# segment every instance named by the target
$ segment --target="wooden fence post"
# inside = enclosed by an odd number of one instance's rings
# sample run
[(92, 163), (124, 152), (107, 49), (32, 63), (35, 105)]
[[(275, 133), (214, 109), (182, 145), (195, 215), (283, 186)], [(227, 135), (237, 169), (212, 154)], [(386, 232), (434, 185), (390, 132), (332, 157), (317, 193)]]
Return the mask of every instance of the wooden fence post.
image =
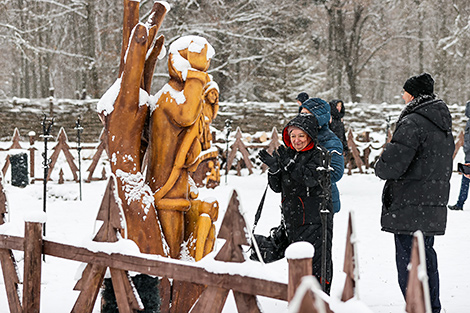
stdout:
[(25, 221), (25, 228), (24, 253), (24, 270), (23, 293), (23, 312), (34, 313), (40, 313), (41, 272), (42, 237), (42, 223), (38, 222), (31, 222)]
[(411, 254), (411, 258), (409, 266), (410, 267), (407, 287), (406, 292), (406, 312), (411, 313), (432, 313), (430, 298), (430, 293), (428, 283), (428, 277), (426, 267), (426, 259), (423, 235), (421, 231), (416, 231), (414, 235)]
[[(226, 162), (227, 162), (228, 166), (228, 171), (229, 171), (235, 157), (237, 151), (240, 151), (244, 160), (245, 164), (249, 171), (249, 174), (253, 174), (253, 166), (250, 159), (250, 156), (242, 140), (242, 135), (241, 131), (239, 127), (237, 127), (235, 139), (235, 141), (231, 148), (233, 148), (232, 149), (228, 155)], [(238, 169), (238, 175), (241, 175), (240, 171)]]
[[(281, 144), (280, 143), (278, 134), (277, 129), (276, 127), (273, 127), (271, 138), (271, 140), (268, 146), (267, 151), (268, 152), (272, 155), (273, 151), (277, 149)], [(266, 164), (262, 163), (261, 167), (263, 174), (268, 168)]]
[(51, 163), (49, 169), (47, 180), (50, 180), (50, 177), (58, 158), (60, 152), (62, 151), (64, 153), (67, 162), (72, 172), (74, 181), (78, 181), (78, 177), (77, 172), (79, 171), (78, 167), (74, 164), (74, 158), (70, 152), (70, 148), (67, 143), (67, 136), (65, 132), (64, 128), (61, 128), (59, 132), (57, 145), (53, 148), (54, 152), (51, 156)]
[(345, 282), (342, 294), (341, 301), (345, 302), (355, 296), (359, 299), (359, 294), (357, 288), (357, 282), (359, 278), (358, 258), (356, 244), (356, 236), (357, 236), (355, 228), (353, 211), (350, 211), (349, 213), (347, 234), (345, 252), (344, 260), (343, 271), (346, 275)]
[[(245, 231), (246, 227), (245, 219), (240, 212), (238, 196), (235, 190), (233, 192), (228, 207), (221, 225), (218, 237), (227, 240), (216, 256), (215, 260), (226, 262), (232, 262), (241, 263), (245, 261), (245, 257), (243, 253), (242, 245), (248, 245)], [(216, 286), (208, 286), (202, 293), (198, 301), (190, 312), (197, 313), (221, 313), (230, 290)], [(238, 312), (257, 313), (261, 312), (255, 295), (247, 294), (233, 290), (233, 293), (237, 307)]]
[[(348, 133), (348, 144), (349, 148), (357, 167), (358, 167), (360, 173), (364, 173), (363, 172), (362, 168), (363, 162), (360, 157), (359, 152), (359, 151), (353, 137), (352, 130), (350, 129)], [(352, 171), (352, 169), (351, 158), (348, 164), (348, 174), (351, 175)]]
[(101, 156), (104, 150), (108, 156), (109, 160), (109, 156), (106, 147), (106, 138), (105, 134), (104, 129), (103, 129), (100, 135), (100, 139), (99, 140), (100, 142), (95, 153), (92, 158), (92, 162), (88, 169), (87, 170), (89, 173), (88, 178), (84, 181), (88, 183), (92, 181), (92, 177), (97, 165), (98, 165)]
[(312, 275), (312, 260), (314, 253), (314, 248), (310, 243), (306, 242), (298, 242), (290, 245), (286, 250), (286, 257), (288, 261), (288, 271), (289, 275), (288, 282), (288, 301), (290, 302), (293, 298), (296, 290), (300, 284), (302, 277)]
[(289, 303), (289, 313), (333, 313), (330, 308), (328, 303), (325, 302), (318, 294), (323, 292), (319, 283), (317, 279), (313, 276), (304, 276), (302, 279), (300, 284), (297, 289), (293, 299)]

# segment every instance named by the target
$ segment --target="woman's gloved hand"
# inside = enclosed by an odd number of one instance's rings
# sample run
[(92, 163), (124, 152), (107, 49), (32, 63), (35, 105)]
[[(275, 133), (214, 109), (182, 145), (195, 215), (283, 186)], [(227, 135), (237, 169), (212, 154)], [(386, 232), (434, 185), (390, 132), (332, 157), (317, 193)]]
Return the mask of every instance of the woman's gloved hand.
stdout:
[(295, 163), (295, 160), (289, 156), (288, 150), (286, 147), (282, 146), (280, 146), (277, 151), (278, 151), (279, 158), (279, 162), (281, 166), (281, 168), (285, 171), (290, 171), (292, 170)]
[(279, 163), (278, 160), (278, 154), (274, 151), (272, 156), (265, 150), (261, 150), (258, 154), (259, 159), (265, 164), (269, 167), (269, 171), (272, 173), (277, 173), (280, 169)]

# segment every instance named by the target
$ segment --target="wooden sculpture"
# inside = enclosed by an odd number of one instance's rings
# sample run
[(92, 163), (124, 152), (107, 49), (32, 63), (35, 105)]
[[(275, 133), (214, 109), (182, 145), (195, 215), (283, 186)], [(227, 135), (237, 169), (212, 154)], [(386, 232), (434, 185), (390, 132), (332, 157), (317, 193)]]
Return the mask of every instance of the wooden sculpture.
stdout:
[(170, 80), (157, 95), (156, 107), (151, 115), (150, 130), (151, 135), (148, 148), (149, 162), (148, 180), (154, 195), (158, 216), (169, 251), (170, 257), (175, 258), (179, 256), (184, 236), (184, 221), (185, 213), (190, 209), (191, 203), (189, 196), (189, 171), (194, 171), (198, 164), (198, 157), (202, 150), (203, 131), (205, 123), (203, 111), (203, 102), (204, 89), (211, 85), (212, 81), (206, 71), (209, 66), (214, 50), (204, 38), (195, 36), (186, 36), (177, 40), (170, 46), (168, 66), (170, 76)]
[[(105, 140), (111, 165), (111, 170), (117, 180), (117, 189), (124, 215), (128, 238), (136, 242), (141, 252), (178, 258), (183, 247), (184, 238), (192, 238), (197, 241), (189, 246), (190, 255), (201, 257), (211, 251), (215, 235), (213, 223), (217, 218), (218, 206), (215, 201), (204, 203), (197, 199), (197, 193), (190, 194), (189, 172), (197, 168), (200, 151), (210, 146), (209, 124), (217, 114), (219, 90), (217, 85), (206, 72), (215, 49), (202, 37), (190, 36), (179, 38), (170, 45), (168, 58), (169, 82), (154, 96), (149, 95), (155, 64), (163, 48), (164, 36), (156, 37), (157, 32), (170, 6), (164, 1), (155, 2), (148, 21), (139, 24), (139, 1), (124, 0), (123, 44), (121, 53), (120, 76), (98, 103), (98, 112), (105, 126)], [(185, 230), (185, 225), (193, 227)]]

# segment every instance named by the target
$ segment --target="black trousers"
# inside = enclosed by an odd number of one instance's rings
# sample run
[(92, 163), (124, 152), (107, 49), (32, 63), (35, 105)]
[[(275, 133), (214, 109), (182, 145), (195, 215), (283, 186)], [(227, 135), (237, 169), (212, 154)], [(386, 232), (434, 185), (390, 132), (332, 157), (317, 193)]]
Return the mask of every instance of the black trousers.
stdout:
[(312, 273), (317, 278), (320, 283), (325, 279), (325, 293), (330, 294), (331, 284), (333, 276), (332, 248), (333, 226), (333, 214), (329, 213), (327, 219), (327, 229), (326, 252), (326, 276), (324, 279), (321, 274), (323, 237), (322, 224), (320, 223), (303, 225), (293, 229), (288, 229), (289, 243), (304, 241), (311, 243), (314, 248), (314, 254), (312, 262)]
[[(433, 247), (434, 243), (434, 236), (424, 236), (424, 240), (426, 259), (426, 264), (430, 294), (432, 310), (433, 313), (439, 313), (441, 310), (441, 306), (439, 296), (439, 275), (438, 270), (437, 255)], [(410, 263), (411, 255), (411, 251), (413, 239), (413, 235), (401, 235), (395, 234), (396, 258), (396, 262), (398, 274), (398, 282), (403, 295), (406, 300), (406, 289), (408, 281), (408, 264)]]

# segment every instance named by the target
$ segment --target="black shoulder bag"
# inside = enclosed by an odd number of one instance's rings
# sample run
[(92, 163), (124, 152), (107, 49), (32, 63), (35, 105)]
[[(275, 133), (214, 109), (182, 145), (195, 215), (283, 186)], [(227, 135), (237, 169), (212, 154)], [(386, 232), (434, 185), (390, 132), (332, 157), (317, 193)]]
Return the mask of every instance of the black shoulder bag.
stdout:
[[(255, 215), (255, 219), (253, 227), (253, 237), (254, 241), (256, 241), (259, 251), (264, 263), (270, 263), (278, 260), (284, 258), (285, 254), (285, 251), (288, 246), (288, 240), (284, 221), (282, 218), (280, 225), (276, 227), (273, 227), (270, 231), (269, 236), (254, 234), (255, 229), (260, 217), (263, 208), (267, 190), (269, 186), (267, 186), (262, 197), (257, 211)], [(250, 259), (257, 261), (260, 261), (253, 242), (252, 243), (250, 248), (251, 252), (250, 255)]]

